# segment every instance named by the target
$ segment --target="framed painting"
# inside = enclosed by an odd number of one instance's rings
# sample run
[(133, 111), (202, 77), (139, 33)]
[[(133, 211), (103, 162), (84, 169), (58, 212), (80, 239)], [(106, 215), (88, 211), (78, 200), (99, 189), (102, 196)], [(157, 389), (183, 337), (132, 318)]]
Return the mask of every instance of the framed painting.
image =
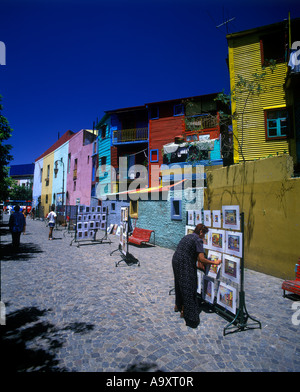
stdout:
[(217, 304), (223, 307), (229, 311), (234, 314), (236, 313), (236, 289), (233, 287), (226, 284), (222, 282), (220, 282), (217, 295)]
[(222, 206), (223, 224), (223, 228), (233, 230), (240, 230), (240, 217), (239, 206), (237, 205), (230, 206), (226, 205), (228, 206)]
[(110, 224), (107, 228), (107, 234), (111, 234), (113, 230), (113, 224)]
[(221, 252), (224, 252), (225, 238), (225, 231), (223, 230), (216, 229), (212, 228), (211, 230), (210, 228), (210, 249)]
[(213, 210), (212, 213), (212, 226), (216, 228), (221, 228), (221, 211), (219, 210)]
[(202, 292), (202, 298), (206, 301), (212, 304), (214, 303), (215, 289), (215, 285), (213, 279), (209, 277), (204, 275), (202, 285), (203, 283)]
[(205, 235), (203, 239), (203, 246), (205, 249), (209, 249), (211, 245), (210, 238), (211, 238), (210, 229), (209, 230)]
[(94, 229), (95, 226), (94, 221), (89, 221), (89, 229)]
[(243, 248), (242, 234), (241, 232), (227, 231), (226, 232), (226, 240), (225, 253), (239, 257), (242, 257), (242, 250), (243, 252), (242, 246)]
[(123, 222), (122, 224), (123, 228), (123, 233), (127, 235), (128, 230), (128, 226), (127, 222)]
[(211, 211), (209, 210), (204, 210), (203, 213), (203, 224), (208, 227), (211, 227)]
[(187, 224), (191, 226), (193, 226), (195, 224), (194, 217), (194, 211), (192, 210), (188, 210), (187, 213)]
[(193, 233), (195, 228), (195, 226), (191, 226), (187, 225), (186, 227), (185, 225), (185, 233), (186, 235), (189, 234)]
[[(219, 273), (221, 266), (222, 265), (213, 265), (211, 264), (207, 270), (207, 276), (209, 276), (216, 279)], [(209, 250), (208, 255), (208, 259), (215, 261), (216, 260), (222, 260), (222, 256), (221, 253), (215, 251)]]
[(222, 276), (238, 284), (240, 284), (240, 259), (233, 256), (228, 255), (224, 253), (223, 255), (222, 270)]
[(201, 210), (196, 210), (195, 213), (195, 225), (201, 224), (202, 222), (202, 214)]
[(78, 208), (78, 213), (84, 213), (85, 211), (85, 206), (83, 205), (79, 205)]

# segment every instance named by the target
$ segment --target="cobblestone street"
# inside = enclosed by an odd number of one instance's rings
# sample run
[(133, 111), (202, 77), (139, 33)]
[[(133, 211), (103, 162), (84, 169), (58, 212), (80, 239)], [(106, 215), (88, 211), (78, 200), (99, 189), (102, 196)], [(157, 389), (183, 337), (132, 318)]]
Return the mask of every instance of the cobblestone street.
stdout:
[(242, 371), (269, 372), (300, 371), (300, 326), (291, 320), (296, 311), (293, 300), (282, 296), (281, 279), (246, 269), (245, 274), (246, 303), (249, 314), (261, 322), (262, 328), (238, 332), (223, 336), (223, 329), (228, 322), (215, 313), (202, 310), (200, 315), (201, 325), (195, 330), (185, 326), (185, 322), (174, 311), (174, 295), (168, 293), (173, 287), (173, 276), (171, 262), (173, 251), (160, 247), (129, 247), (129, 251), (139, 260), (140, 266), (121, 263), (116, 268), (115, 263), (121, 259), (119, 251), (109, 254), (118, 247), (118, 236), (109, 235), (110, 243), (75, 246), (69, 233), (55, 229), (53, 241), (48, 241), (48, 228), (43, 221), (27, 219), (26, 235), (21, 235), (21, 247), (17, 253), (11, 253), (11, 238), (6, 225), (9, 216), (4, 216), (4, 225), (1, 229), (1, 300), (6, 304), (6, 326), (1, 326), (2, 342), (7, 358), (5, 368), (9, 370), (31, 371), (104, 372), (123, 372), (135, 366), (143, 366), (167, 372), (227, 372)]

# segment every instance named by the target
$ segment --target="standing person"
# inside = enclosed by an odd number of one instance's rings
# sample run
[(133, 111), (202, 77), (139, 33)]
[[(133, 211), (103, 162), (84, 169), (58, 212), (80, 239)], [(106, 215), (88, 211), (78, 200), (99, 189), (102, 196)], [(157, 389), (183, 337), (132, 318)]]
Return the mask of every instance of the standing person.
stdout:
[(23, 230), (23, 231), (24, 236), (26, 233), (25, 234), (26, 228), (26, 220), (27, 214), (26, 207), (24, 207), (22, 211), (23, 214), (25, 219), (25, 222)]
[(47, 216), (48, 220), (49, 218), (49, 224), (48, 222), (49, 228), (49, 234), (48, 239), (51, 240), (53, 239), (52, 235), (53, 233), (53, 229), (55, 225), (55, 219), (57, 215), (56, 214), (54, 211), (54, 207), (51, 207), (51, 211)]
[(24, 215), (20, 212), (20, 208), (17, 204), (14, 208), (14, 214), (13, 212), (10, 216), (9, 223), (9, 228), (12, 235), (12, 245), (14, 249), (18, 248), (20, 244), (20, 237), (23, 230), (25, 226), (25, 220)]
[(206, 226), (202, 224), (198, 224), (195, 229), (194, 232), (183, 237), (179, 243), (172, 259), (172, 263), (174, 275), (175, 287), (175, 311), (181, 311), (181, 317), (185, 318), (186, 325), (192, 328), (197, 328), (200, 322), (199, 314), (199, 310), (197, 298), (197, 268), (204, 270), (206, 264), (212, 264), (219, 265), (222, 260), (217, 260), (213, 261), (209, 260), (205, 257), (203, 245), (203, 239), (208, 230)]

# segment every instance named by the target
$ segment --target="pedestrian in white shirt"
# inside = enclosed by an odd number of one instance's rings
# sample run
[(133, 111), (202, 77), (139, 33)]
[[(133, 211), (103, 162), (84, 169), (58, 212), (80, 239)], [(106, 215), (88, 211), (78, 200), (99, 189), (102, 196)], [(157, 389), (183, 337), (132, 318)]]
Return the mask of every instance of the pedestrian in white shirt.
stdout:
[(52, 235), (54, 226), (55, 226), (55, 219), (57, 215), (56, 214), (54, 211), (54, 207), (51, 207), (51, 211), (47, 216), (48, 220), (49, 218), (49, 224), (48, 222), (49, 228), (49, 235), (48, 239), (51, 240), (53, 239)]

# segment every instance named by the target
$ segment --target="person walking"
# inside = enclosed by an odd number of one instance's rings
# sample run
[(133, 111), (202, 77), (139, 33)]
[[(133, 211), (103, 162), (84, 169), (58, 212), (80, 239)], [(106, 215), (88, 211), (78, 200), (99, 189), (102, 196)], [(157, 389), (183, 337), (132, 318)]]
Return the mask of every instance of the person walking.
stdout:
[(203, 239), (208, 230), (206, 226), (202, 224), (198, 224), (193, 233), (187, 235), (182, 238), (177, 247), (172, 259), (172, 263), (174, 275), (175, 289), (175, 311), (180, 311), (183, 318), (185, 319), (186, 325), (192, 328), (197, 328), (200, 322), (199, 314), (199, 310), (197, 298), (197, 268), (204, 270), (206, 265), (214, 264), (217, 265), (221, 264), (221, 260), (217, 260), (213, 261), (206, 258), (205, 255), (203, 245)]
[(51, 240), (53, 239), (53, 231), (55, 224), (55, 220), (57, 215), (56, 214), (54, 211), (54, 207), (51, 207), (51, 212), (47, 215), (47, 219), (49, 219), (49, 224), (48, 222), (49, 228), (49, 234), (48, 239)]
[(26, 224), (24, 216), (20, 211), (20, 208), (17, 204), (14, 208), (14, 213), (10, 214), (9, 225), (9, 229), (12, 235), (12, 245), (14, 250), (18, 249), (20, 244), (20, 238), (21, 234), (23, 231)]

